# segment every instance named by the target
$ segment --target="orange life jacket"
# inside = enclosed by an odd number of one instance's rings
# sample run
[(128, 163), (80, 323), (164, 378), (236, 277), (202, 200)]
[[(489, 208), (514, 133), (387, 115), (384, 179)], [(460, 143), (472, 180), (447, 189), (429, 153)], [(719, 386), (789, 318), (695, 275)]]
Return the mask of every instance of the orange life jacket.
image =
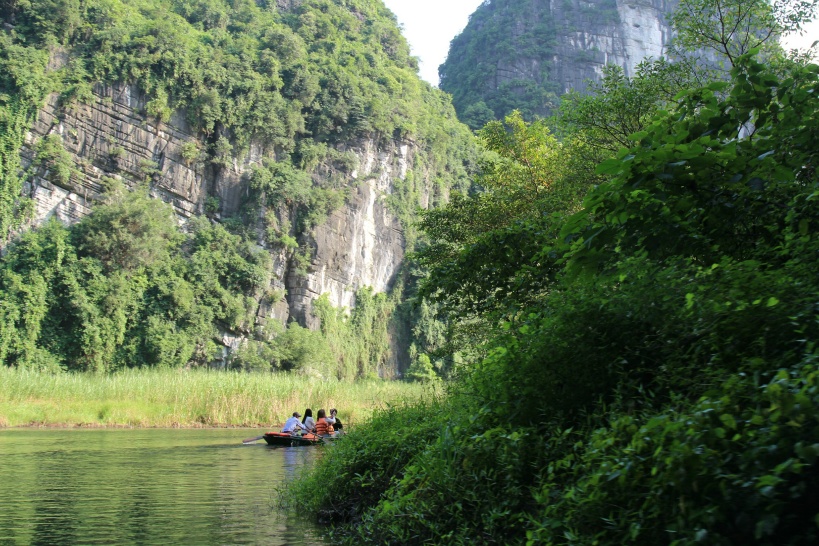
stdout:
[(322, 435), (331, 434), (335, 432), (333, 426), (328, 423), (325, 418), (320, 418), (316, 423), (316, 435)]

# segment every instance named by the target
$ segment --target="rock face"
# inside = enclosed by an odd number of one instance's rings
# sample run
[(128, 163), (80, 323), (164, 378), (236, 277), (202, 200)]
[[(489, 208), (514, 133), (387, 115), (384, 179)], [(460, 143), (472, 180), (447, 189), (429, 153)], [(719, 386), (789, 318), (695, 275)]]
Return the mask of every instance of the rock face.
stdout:
[[(586, 91), (589, 81), (599, 81), (606, 64), (622, 66), (627, 76), (634, 76), (638, 63), (649, 57), (657, 58), (665, 54), (671, 38), (671, 31), (667, 18), (676, 5), (676, 0), (486, 0), (471, 17), (466, 29), (453, 40), (447, 60), (440, 68), (441, 88), (453, 94), (453, 102), (463, 120), (488, 107), (496, 118), (501, 118), (513, 108), (521, 109), (525, 115), (548, 115), (561, 95), (571, 90)], [(473, 126), (487, 120), (475, 118)]]
[(612, 64), (622, 67), (629, 78), (635, 74), (637, 65), (646, 58), (658, 58), (664, 55), (671, 38), (671, 30), (665, 18), (676, 3), (660, 0), (574, 1), (570, 3), (555, 0), (550, 3), (550, 9), (555, 22), (557, 38), (556, 52), (551, 60), (554, 77), (563, 93), (573, 90), (585, 91), (589, 80), (598, 81), (605, 65)]
[(326, 292), (334, 306), (353, 308), (355, 292), (361, 287), (370, 286), (377, 292), (386, 292), (391, 286), (404, 256), (405, 242), (400, 224), (387, 208), (384, 198), (392, 192), (392, 179), (405, 177), (410, 150), (406, 143), (383, 151), (370, 141), (356, 151), (361, 169), (353, 173), (360, 181), (353, 190), (352, 195), (344, 207), (333, 212), (325, 223), (312, 232), (313, 262), (306, 278), (300, 278), (292, 272), (289, 277), (288, 290), (291, 316), (310, 327), (317, 326), (310, 314), (310, 302)]
[[(247, 188), (250, 167), (261, 160), (261, 144), (257, 142), (243, 158), (233, 158), (232, 166), (225, 168), (183, 159), (183, 150), (204, 147), (189, 130), (182, 113), (177, 113), (165, 124), (145, 116), (146, 98), (133, 86), (123, 84), (114, 86), (96, 85), (92, 103), (64, 109), (59, 106), (57, 95), (50, 97), (27, 136), (27, 141), (21, 153), (23, 168), (29, 168), (34, 161), (36, 143), (46, 135), (59, 135), (64, 149), (70, 154), (76, 170), (67, 183), (59, 182), (41, 167), (23, 190), (35, 201), (37, 223), (53, 215), (68, 224), (74, 223), (90, 212), (91, 206), (101, 198), (107, 179), (118, 179), (131, 186), (147, 180), (152, 195), (172, 204), (181, 224), (194, 215), (205, 213), (205, 203), (209, 197), (217, 197), (223, 217), (237, 212)], [(284, 250), (269, 248), (274, 257), (275, 275), (271, 286), (287, 295), (283, 301), (260, 307), (259, 314), (285, 322), (295, 320), (305, 326), (318, 327), (311, 311), (311, 302), (325, 292), (335, 306), (352, 308), (356, 290), (367, 285), (379, 293), (390, 289), (404, 255), (405, 243), (401, 227), (388, 208), (384, 198), (392, 191), (393, 180), (405, 177), (415, 149), (407, 142), (379, 146), (372, 140), (349, 146), (356, 156), (359, 167), (349, 176), (350, 196), (342, 207), (332, 213), (327, 221), (303, 237), (312, 249), (312, 261), (305, 276), (295, 273)], [(236, 345), (236, 340), (230, 341), (226, 333), (226, 345)]]
[(27, 137), (25, 146), (21, 152), (23, 167), (28, 167), (34, 159), (34, 144), (45, 135), (59, 135), (63, 146), (71, 156), (77, 169), (68, 184), (56, 185), (46, 172), (39, 172), (24, 189), (36, 202), (36, 220), (40, 221), (53, 215), (67, 224), (76, 222), (90, 211), (91, 205), (101, 197), (106, 177), (122, 180), (129, 186), (149, 177), (155, 181), (151, 184), (152, 194), (172, 204), (182, 220), (202, 211), (207, 181), (203, 170), (185, 163), (181, 155), (183, 145), (194, 140), (181, 116), (177, 116), (168, 124), (152, 122), (143, 114), (146, 101), (136, 88), (128, 85), (112, 86), (97, 85), (94, 91), (95, 101), (88, 105), (78, 105), (66, 110), (59, 107), (56, 93), (50, 96)]

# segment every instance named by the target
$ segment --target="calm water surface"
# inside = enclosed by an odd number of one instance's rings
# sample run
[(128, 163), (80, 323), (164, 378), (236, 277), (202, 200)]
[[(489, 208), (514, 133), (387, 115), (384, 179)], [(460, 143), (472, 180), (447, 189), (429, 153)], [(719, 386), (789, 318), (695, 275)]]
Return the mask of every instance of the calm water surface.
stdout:
[(261, 441), (243, 446), (241, 440), (263, 433), (258, 429), (176, 430), (157, 429), (111, 430), (13, 429), (0, 431), (0, 545), (165, 544), (220, 545), (224, 544), (311, 545), (329, 544), (311, 518), (276, 511), (276, 488), (308, 467), (320, 456), (321, 447), (270, 448)]

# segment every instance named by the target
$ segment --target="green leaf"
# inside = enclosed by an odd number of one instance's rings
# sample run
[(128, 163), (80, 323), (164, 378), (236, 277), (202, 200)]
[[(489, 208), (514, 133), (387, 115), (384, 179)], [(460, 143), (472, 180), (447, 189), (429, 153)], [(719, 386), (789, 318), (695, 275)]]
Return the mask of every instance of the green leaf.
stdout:
[(730, 83), (722, 81), (714, 82), (707, 85), (706, 88), (713, 91), (720, 92), (728, 88)]
[(599, 164), (595, 171), (597, 175), (598, 174), (606, 174), (613, 175), (619, 173), (622, 169), (622, 161), (617, 159), (609, 159)]
[(686, 299), (686, 309), (691, 309), (693, 306), (695, 297), (693, 293), (687, 293), (685, 297)]
[(731, 429), (736, 429), (737, 424), (735, 419), (732, 415), (728, 414), (724, 414), (720, 416), (720, 421), (726, 426)]

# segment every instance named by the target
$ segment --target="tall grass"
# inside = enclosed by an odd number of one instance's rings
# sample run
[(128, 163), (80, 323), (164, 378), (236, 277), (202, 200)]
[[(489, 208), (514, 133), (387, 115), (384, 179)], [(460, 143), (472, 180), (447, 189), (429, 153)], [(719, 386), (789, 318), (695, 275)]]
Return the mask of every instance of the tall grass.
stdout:
[(256, 427), (277, 427), (296, 410), (303, 413), (305, 408), (317, 409), (336, 407), (345, 425), (365, 420), (377, 409), (393, 404), (422, 398), (428, 394), (429, 388), (416, 384), (375, 380), (363, 382), (319, 382), (295, 375), (279, 374), (254, 374), (208, 370), (129, 370), (107, 375), (73, 373), (51, 374), (0, 367), (0, 426), (57, 425), (161, 427), (231, 426)]

